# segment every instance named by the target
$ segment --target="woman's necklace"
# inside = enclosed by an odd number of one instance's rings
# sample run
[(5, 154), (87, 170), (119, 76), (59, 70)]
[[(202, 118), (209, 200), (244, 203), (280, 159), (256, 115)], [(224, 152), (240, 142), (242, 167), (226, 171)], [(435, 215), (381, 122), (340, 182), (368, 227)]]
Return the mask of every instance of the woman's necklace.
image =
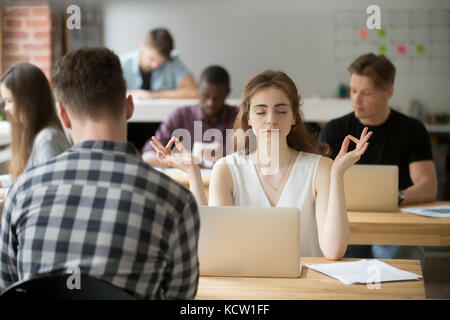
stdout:
[[(280, 186), (273, 186), (269, 181), (265, 179), (263, 174), (261, 172), (260, 168), (255, 164), (255, 165), (259, 173), (259, 175), (274, 191), (278, 191), (279, 187)], [(291, 152), (289, 163), (284, 172), (281, 181), (280, 179), (280, 183), (284, 181), (284, 179), (291, 166), (292, 161), (294, 152)]]

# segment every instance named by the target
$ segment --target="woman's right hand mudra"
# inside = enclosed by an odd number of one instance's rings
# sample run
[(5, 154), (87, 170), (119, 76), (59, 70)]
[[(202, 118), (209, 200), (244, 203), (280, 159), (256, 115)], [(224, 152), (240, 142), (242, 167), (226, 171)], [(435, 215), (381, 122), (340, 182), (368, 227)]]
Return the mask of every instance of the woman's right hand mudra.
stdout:
[[(149, 142), (157, 153), (157, 157), (160, 162), (172, 167), (177, 168), (185, 172), (191, 167), (195, 164), (194, 158), (190, 152), (184, 148), (183, 144), (179, 140), (177, 137), (172, 137), (164, 148), (163, 144), (154, 136), (152, 136), (152, 141)], [(179, 153), (173, 153), (171, 150), (174, 144)]]

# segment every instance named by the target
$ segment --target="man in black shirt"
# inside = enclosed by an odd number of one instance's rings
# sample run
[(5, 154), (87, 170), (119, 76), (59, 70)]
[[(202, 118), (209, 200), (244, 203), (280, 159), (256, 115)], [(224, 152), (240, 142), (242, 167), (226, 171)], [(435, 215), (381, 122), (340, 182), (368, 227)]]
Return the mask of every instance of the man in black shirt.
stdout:
[[(334, 159), (339, 152), (342, 142), (346, 135), (359, 136), (366, 125), (373, 133), (369, 146), (357, 164), (376, 164), (397, 165), (399, 169), (399, 203), (404, 204), (420, 203), (434, 201), (437, 193), (437, 181), (435, 165), (432, 159), (431, 145), (426, 129), (421, 122), (391, 109), (388, 105), (388, 100), (392, 97), (394, 90), (395, 66), (384, 56), (370, 53), (358, 57), (348, 68), (351, 74), (350, 87), (350, 93), (354, 112), (340, 118), (330, 121), (322, 130), (320, 134), (320, 140), (329, 144), (332, 151), (331, 157)], [(380, 257), (392, 258), (411, 255), (401, 253), (408, 248), (389, 246), (358, 246), (358, 253), (355, 246), (348, 246), (348, 256), (363, 257), (371, 257), (370, 250), (376, 258)], [(352, 150), (355, 146), (351, 146), (348, 150)]]

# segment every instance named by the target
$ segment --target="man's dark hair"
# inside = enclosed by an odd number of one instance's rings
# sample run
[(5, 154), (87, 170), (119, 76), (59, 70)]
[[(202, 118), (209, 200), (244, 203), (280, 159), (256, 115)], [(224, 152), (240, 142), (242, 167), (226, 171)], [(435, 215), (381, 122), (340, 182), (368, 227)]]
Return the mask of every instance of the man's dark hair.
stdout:
[(99, 117), (110, 116), (117, 117), (122, 114), (125, 100), (126, 88), (126, 83), (124, 79), (120, 61), (116, 54), (106, 48), (99, 47), (97, 48), (83, 48), (73, 51), (58, 59), (53, 68), (51, 74), (51, 80), (56, 99), (60, 102), (76, 116), (80, 118), (88, 117), (92, 119), (98, 119)]
[(223, 85), (228, 88), (229, 88), (230, 84), (230, 80), (228, 72), (222, 67), (217, 65), (213, 65), (206, 68), (202, 73), (200, 77), (200, 82), (205, 82), (209, 84), (216, 85)]
[(165, 57), (166, 59), (171, 60), (170, 54), (174, 47), (174, 42), (172, 37), (170, 33), (167, 29), (162, 28), (152, 29), (149, 33), (148, 31), (145, 41), (147, 46), (155, 48), (161, 56)]
[(355, 74), (370, 77), (374, 83), (375, 87), (382, 89), (386, 89), (393, 86), (395, 78), (396, 69), (390, 60), (383, 55), (376, 55), (372, 53), (360, 55), (348, 68), (348, 69), (351, 74)]

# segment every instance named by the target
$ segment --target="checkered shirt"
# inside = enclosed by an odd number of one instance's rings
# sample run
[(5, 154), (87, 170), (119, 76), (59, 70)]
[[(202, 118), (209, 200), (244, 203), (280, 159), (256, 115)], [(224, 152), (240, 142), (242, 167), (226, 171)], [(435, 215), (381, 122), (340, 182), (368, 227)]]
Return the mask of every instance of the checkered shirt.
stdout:
[(16, 180), (5, 199), (0, 232), (0, 292), (15, 282), (27, 279), (39, 274), (65, 273), (77, 266), (82, 273), (102, 279), (133, 293), (138, 297), (150, 299), (192, 299), (196, 295), (199, 274), (197, 250), (200, 224), (197, 205), (193, 196), (188, 190), (140, 160), (138, 152), (132, 144), (108, 141), (86, 141), (76, 145), (45, 164), (28, 169)]

